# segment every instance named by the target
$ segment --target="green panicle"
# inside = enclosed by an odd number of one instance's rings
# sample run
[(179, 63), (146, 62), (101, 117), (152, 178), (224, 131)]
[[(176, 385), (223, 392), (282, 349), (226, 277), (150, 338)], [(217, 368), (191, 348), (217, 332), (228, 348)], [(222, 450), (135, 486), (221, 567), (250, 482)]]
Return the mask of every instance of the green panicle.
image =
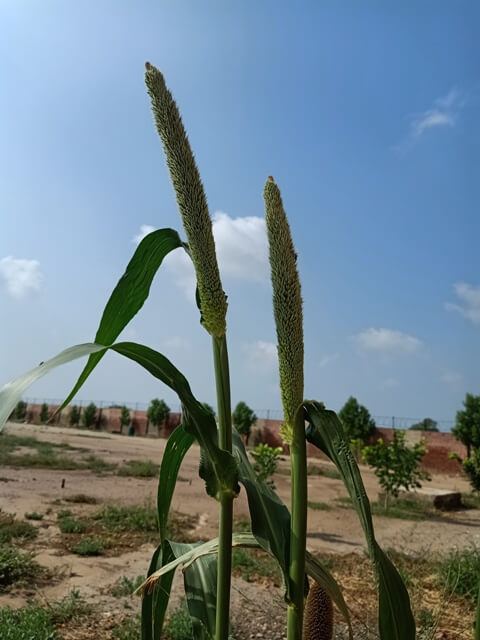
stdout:
[(317, 582), (313, 582), (310, 588), (305, 607), (303, 623), (303, 636), (304, 640), (332, 640), (334, 619), (333, 604), (331, 598), (321, 586)]
[(145, 81), (151, 100), (155, 123), (162, 142), (166, 158), (188, 242), (190, 252), (196, 273), (203, 325), (212, 336), (221, 337), (226, 333), (227, 299), (222, 287), (216, 256), (211, 222), (206, 197), (197, 166), (176, 104), (171, 93), (166, 86), (162, 73), (149, 63), (146, 63)]
[(266, 213), (266, 222), (270, 251), (271, 274), (273, 289), (273, 303), (277, 334), (280, 378), (280, 384), (286, 429), (293, 427), (295, 413), (303, 400), (303, 362), (304, 358), (302, 302), (300, 282), (296, 265), (296, 255), (287, 218), (284, 210), (279, 188), (270, 176), (264, 190)]

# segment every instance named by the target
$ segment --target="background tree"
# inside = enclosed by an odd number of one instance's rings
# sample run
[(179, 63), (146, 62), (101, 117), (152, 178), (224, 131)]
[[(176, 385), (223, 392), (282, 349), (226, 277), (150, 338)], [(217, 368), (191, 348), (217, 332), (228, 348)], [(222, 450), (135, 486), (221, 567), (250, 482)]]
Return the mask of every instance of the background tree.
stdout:
[(209, 404), (205, 402), (203, 402), (202, 405), (208, 412), (211, 415), (215, 418), (216, 418), (216, 413), (214, 408)]
[(375, 423), (365, 406), (360, 405), (354, 397), (350, 397), (338, 414), (346, 433), (348, 439), (353, 440), (360, 439), (365, 442), (373, 433), (376, 427)]
[(256, 421), (257, 417), (252, 409), (244, 402), (240, 401), (236, 406), (232, 416), (232, 420), (235, 427), (240, 434), (246, 436), (246, 444), (247, 446), (250, 435), (252, 426)]
[(80, 409), (76, 406), (72, 406), (69, 415), (69, 423), (71, 427), (76, 426), (79, 424), (80, 420)]
[(154, 425), (155, 427), (159, 428), (168, 417), (170, 412), (170, 409), (163, 399), (161, 400), (157, 398), (152, 400), (149, 407), (147, 411), (147, 415), (148, 421)]
[(40, 421), (43, 425), (44, 424), (48, 421), (49, 417), (48, 405), (44, 402), (41, 407), (40, 414)]
[(82, 415), (82, 423), (84, 427), (89, 428), (94, 424), (96, 420), (96, 416), (97, 408), (94, 403), (91, 403), (84, 408)]
[(131, 416), (130, 411), (125, 405), (121, 407), (120, 421), (121, 427), (130, 425), (131, 420)]
[(18, 421), (24, 421), (26, 417), (27, 411), (27, 403), (21, 400), (17, 403), (17, 404), (12, 414), (12, 418)]
[(480, 490), (480, 449), (476, 449), (473, 453), (471, 457), (466, 458), (461, 461), (463, 470), (467, 476), (470, 482), (472, 489), (478, 493)]
[(432, 419), (427, 417), (421, 421), (410, 426), (409, 430), (420, 430), (425, 431), (438, 432), (439, 430), (437, 426), (437, 422)]
[(374, 472), (385, 492), (385, 508), (388, 508), (388, 502), (391, 495), (398, 497), (399, 493), (402, 488), (408, 491), (412, 488), (421, 486), (421, 480), (431, 480), (429, 473), (419, 469), (420, 462), (427, 451), (423, 442), (417, 442), (412, 447), (408, 447), (405, 441), (405, 431), (394, 431), (393, 441), (387, 445), (381, 437), (374, 445), (366, 446), (362, 451), (362, 456), (368, 464), (374, 468)]
[(279, 459), (283, 451), (282, 447), (278, 447), (274, 448), (265, 443), (261, 443), (256, 446), (252, 452), (252, 455), (255, 461), (254, 470), (258, 478), (264, 481), (273, 488), (275, 488), (272, 478), (277, 468)]
[(456, 424), (452, 431), (455, 437), (467, 447), (467, 457), (470, 458), (472, 450), (480, 447), (480, 396), (475, 396), (471, 394), (467, 393), (464, 402), (464, 409), (457, 412), (456, 419)]

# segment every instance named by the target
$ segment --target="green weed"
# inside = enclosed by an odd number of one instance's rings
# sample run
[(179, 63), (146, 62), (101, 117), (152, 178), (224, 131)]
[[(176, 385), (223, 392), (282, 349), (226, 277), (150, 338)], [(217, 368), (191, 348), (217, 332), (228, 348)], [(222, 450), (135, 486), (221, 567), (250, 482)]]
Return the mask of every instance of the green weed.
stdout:
[(79, 493), (81, 494), (76, 494), (64, 498), (65, 501), (70, 503), (85, 504), (95, 504), (98, 502), (95, 497), (86, 495), (87, 494)]
[(144, 582), (145, 578), (144, 576), (138, 576), (134, 578), (130, 578), (124, 575), (119, 582), (111, 588), (111, 594), (115, 597), (123, 597), (132, 595), (135, 590)]
[(68, 517), (60, 518), (58, 525), (60, 529), (61, 533), (72, 534), (79, 534), (83, 533), (87, 530), (87, 526), (85, 522)]
[(27, 607), (18, 609), (4, 608), (0, 610), (0, 638), (3, 640), (56, 640), (60, 638), (56, 633), (54, 627), (47, 610), (37, 606), (32, 605)]
[(32, 512), (30, 513), (25, 513), (25, 519), (29, 520), (33, 520), (38, 521), (43, 520), (43, 515), (37, 512)]
[(280, 584), (280, 572), (276, 560), (270, 556), (252, 549), (248, 549), (234, 548), (232, 556), (232, 569), (237, 569), (241, 570), (243, 579), (250, 582), (258, 578), (266, 577), (271, 579), (276, 583)]
[(130, 460), (118, 469), (117, 474), (121, 476), (142, 477), (154, 477), (158, 476), (160, 466), (149, 460), (145, 461), (134, 460)]
[(9, 543), (13, 540), (18, 543), (25, 541), (34, 539), (38, 534), (37, 528), (28, 522), (15, 520), (15, 514), (7, 514), (2, 512), (0, 515), (0, 544), (4, 544)]
[(93, 517), (107, 530), (118, 531), (141, 531), (145, 532), (158, 531), (157, 510), (150, 505), (142, 505), (144, 506), (126, 507), (106, 506)]
[(96, 556), (103, 555), (104, 551), (104, 545), (102, 539), (92, 538), (84, 538), (77, 544), (71, 550), (78, 555), (85, 556)]
[(140, 640), (141, 634), (140, 630), (141, 626), (140, 618), (138, 615), (127, 618), (122, 624), (115, 627), (112, 632), (112, 637), (116, 640)]
[(175, 609), (171, 614), (166, 625), (165, 630), (167, 637), (171, 640), (190, 640), (193, 636), (193, 629), (190, 615), (185, 605), (183, 605)]
[(480, 548), (473, 545), (470, 549), (456, 550), (444, 557), (438, 568), (438, 575), (444, 585), (448, 588), (450, 592), (467, 599), (473, 604), (476, 600), (478, 592), (478, 586), (480, 583)]
[[(33, 554), (22, 552), (12, 547), (6, 546), (0, 546), (0, 591), (5, 589), (14, 583), (26, 581), (30, 580), (40, 572), (40, 567), (33, 559)], [(0, 633), (0, 638), (4, 637)]]

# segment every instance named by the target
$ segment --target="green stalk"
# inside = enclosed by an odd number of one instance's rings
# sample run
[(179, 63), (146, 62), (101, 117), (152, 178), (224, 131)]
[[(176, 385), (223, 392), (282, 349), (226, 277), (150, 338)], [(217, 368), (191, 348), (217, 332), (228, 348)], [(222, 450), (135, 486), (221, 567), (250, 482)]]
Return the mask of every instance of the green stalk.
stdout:
[[(217, 587), (216, 618), (216, 631), (215, 640), (227, 640), (229, 633), (229, 619), (232, 555), (233, 501), (234, 497), (231, 491), (222, 491), (220, 498), (219, 537)], [(226, 339), (226, 335), (212, 338), (218, 411), (219, 446), (232, 453), (232, 433), (230, 387), (228, 355)]]
[(291, 520), (290, 563), (289, 572), (291, 591), (291, 600), (288, 606), (287, 625), (287, 640), (301, 640), (302, 636), (305, 580), (305, 565), (307, 522), (307, 471), (305, 429), (303, 415), (301, 408), (297, 413), (294, 421), (292, 442), (290, 448), (291, 474)]

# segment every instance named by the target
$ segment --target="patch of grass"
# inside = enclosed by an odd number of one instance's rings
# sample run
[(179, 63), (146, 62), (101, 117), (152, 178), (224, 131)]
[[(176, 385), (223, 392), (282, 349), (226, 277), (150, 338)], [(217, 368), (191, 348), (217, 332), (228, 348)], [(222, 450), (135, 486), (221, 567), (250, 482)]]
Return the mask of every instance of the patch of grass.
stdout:
[(322, 502), (308, 501), (308, 508), (310, 508), (314, 510), (330, 510), (331, 506), (327, 504)]
[(478, 586), (480, 583), (480, 547), (472, 546), (471, 548), (460, 551), (456, 550), (445, 556), (439, 565), (438, 570), (438, 574), (440, 579), (450, 592), (462, 597), (475, 604), (478, 592)]
[(333, 479), (341, 479), (340, 473), (336, 469), (313, 464), (308, 464), (307, 469), (307, 475), (314, 475), (321, 476)]
[(91, 607), (86, 602), (83, 597), (77, 589), (71, 589), (73, 590), (62, 599), (52, 604), (49, 604), (47, 608), (48, 614), (52, 623), (56, 625), (65, 623), (73, 619), (76, 619), (84, 615), (88, 615), (91, 611)]
[[(6, 546), (0, 546), (0, 591), (5, 589), (14, 583), (26, 581), (30, 580), (39, 573), (40, 569), (39, 565), (33, 560), (33, 554), (22, 552), (12, 547)], [(0, 638), (4, 639), (0, 633)]]
[(79, 534), (83, 533), (87, 530), (87, 526), (85, 522), (68, 517), (64, 517), (59, 520), (58, 525), (61, 533), (72, 534)]
[(335, 499), (336, 503), (340, 506), (346, 508), (353, 508), (351, 498), (348, 496), (343, 496)]
[(115, 597), (123, 597), (132, 595), (135, 590), (145, 581), (145, 577), (140, 575), (134, 578), (130, 578), (124, 575), (119, 582), (111, 588), (111, 594)]
[(18, 609), (4, 608), (0, 610), (0, 637), (3, 640), (57, 640), (58, 636), (55, 632), (54, 626), (46, 609), (32, 605), (30, 606)]
[(30, 520), (40, 521), (43, 520), (44, 515), (37, 512), (31, 512), (29, 513), (25, 513), (25, 519)]
[(117, 470), (117, 474), (121, 476), (140, 477), (154, 477), (158, 476), (159, 470), (159, 465), (149, 460), (145, 461), (131, 460), (127, 462)]
[(112, 637), (115, 640), (140, 640), (141, 634), (141, 627), (140, 616), (137, 615), (127, 618), (121, 625), (117, 625), (112, 631)]
[(0, 464), (7, 466), (37, 468), (44, 468), (58, 470), (73, 470), (81, 467), (74, 461), (64, 456), (57, 456), (53, 450), (31, 454), (5, 454), (3, 451), (0, 455)]
[(235, 520), (233, 524), (233, 531), (236, 532), (250, 532), (251, 530), (251, 523), (250, 521), (246, 519), (241, 518), (236, 520)]
[(102, 540), (97, 538), (84, 538), (73, 547), (72, 550), (75, 553), (82, 556), (96, 556), (103, 555), (104, 551), (104, 545)]
[(80, 504), (97, 504), (98, 500), (94, 497), (81, 493), (77, 494), (63, 498), (66, 502)]
[(102, 459), (92, 454), (88, 456), (85, 460), (85, 467), (95, 473), (100, 474), (110, 471), (116, 470), (117, 465), (113, 463), (109, 463)]
[(94, 517), (106, 530), (115, 531), (140, 531), (145, 532), (158, 531), (157, 511), (149, 503), (142, 506), (126, 507), (106, 506), (98, 512)]
[(166, 625), (165, 630), (167, 637), (171, 640), (190, 640), (193, 636), (193, 630), (191, 618), (187, 608), (186, 609), (185, 603), (174, 610), (171, 614)]
[(18, 543), (25, 541), (34, 539), (38, 534), (37, 528), (28, 522), (15, 520), (15, 514), (8, 514), (1, 512), (0, 515), (0, 544), (4, 544), (9, 543), (13, 540)]
[(60, 521), (60, 519), (72, 517), (73, 513), (71, 510), (65, 509), (67, 510), (62, 510), (57, 513), (57, 517)]
[(232, 555), (232, 569), (237, 569), (241, 571), (243, 579), (249, 582), (264, 578), (268, 578), (278, 585), (281, 583), (281, 577), (280, 570), (276, 561), (269, 555), (253, 549), (234, 548)]
[(480, 494), (472, 492), (468, 493), (462, 493), (462, 502), (465, 507), (475, 509), (480, 509)]
[(372, 502), (371, 505), (372, 515), (411, 520), (422, 520), (435, 513), (432, 507), (426, 503), (419, 500), (404, 498), (398, 498), (396, 499), (392, 499), (387, 509), (385, 507), (383, 502)]

